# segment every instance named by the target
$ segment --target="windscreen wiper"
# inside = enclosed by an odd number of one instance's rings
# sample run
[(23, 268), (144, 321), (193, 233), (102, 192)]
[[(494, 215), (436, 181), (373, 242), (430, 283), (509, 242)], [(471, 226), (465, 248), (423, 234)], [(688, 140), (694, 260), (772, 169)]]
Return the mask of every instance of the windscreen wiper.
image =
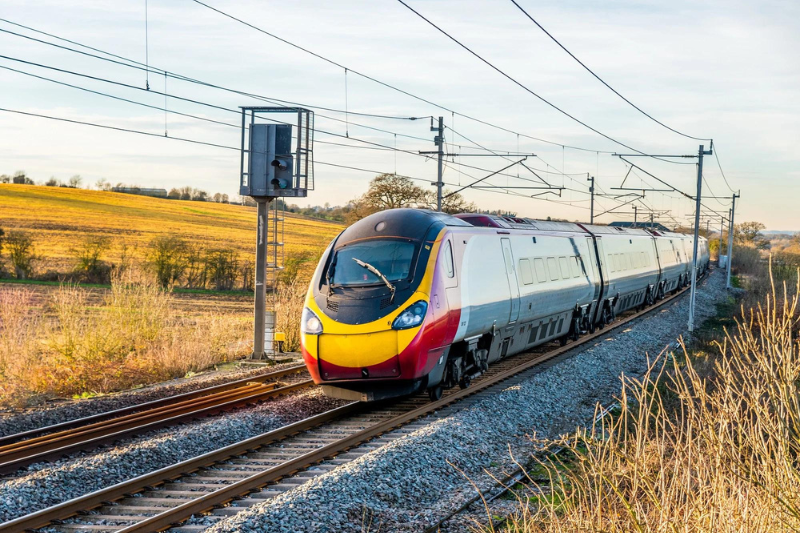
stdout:
[(362, 267), (365, 268), (380, 278), (384, 282), (391, 292), (390, 303), (392, 302), (395, 294), (395, 287), (377, 268), (370, 264), (355, 258), (352, 259)]

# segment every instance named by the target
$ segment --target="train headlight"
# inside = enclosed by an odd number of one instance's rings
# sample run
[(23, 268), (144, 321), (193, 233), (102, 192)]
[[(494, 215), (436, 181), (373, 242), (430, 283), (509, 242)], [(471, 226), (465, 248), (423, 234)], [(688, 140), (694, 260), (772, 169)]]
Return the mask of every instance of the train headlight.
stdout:
[(403, 311), (394, 321), (392, 325), (392, 329), (406, 329), (416, 327), (422, 324), (425, 317), (428, 305), (427, 302), (420, 300)]
[(301, 329), (303, 333), (318, 335), (323, 332), (322, 324), (318, 317), (308, 308), (304, 308), (301, 321)]

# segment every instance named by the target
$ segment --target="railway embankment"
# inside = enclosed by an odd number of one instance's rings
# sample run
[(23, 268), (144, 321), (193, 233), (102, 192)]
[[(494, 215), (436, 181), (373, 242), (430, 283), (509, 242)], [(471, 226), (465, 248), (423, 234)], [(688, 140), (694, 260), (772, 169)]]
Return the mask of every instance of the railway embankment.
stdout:
[[(648, 358), (656, 355), (685, 334), (689, 297), (683, 297), (586, 347), (582, 347), (570, 358), (536, 373), (530, 379), (506, 388), (500, 393), (486, 394), (468, 407), (444, 416), (430, 416), (427, 424), (413, 432), (402, 434), (385, 445), (279, 495), (214, 524), (209, 531), (216, 533), (271, 531), (419, 531), (475, 495), (475, 487), (486, 490), (497, 483), (493, 478), (514, 467), (514, 458), (523, 459), (534, 450), (530, 435), (548, 438), (569, 432), (591, 420), (597, 402), (608, 403), (619, 390), (621, 375), (639, 375), (647, 369)], [(716, 314), (716, 304), (727, 297), (722, 274), (716, 271), (706, 279), (698, 291), (696, 316), (701, 321)], [(203, 525), (203, 517), (189, 524)]]

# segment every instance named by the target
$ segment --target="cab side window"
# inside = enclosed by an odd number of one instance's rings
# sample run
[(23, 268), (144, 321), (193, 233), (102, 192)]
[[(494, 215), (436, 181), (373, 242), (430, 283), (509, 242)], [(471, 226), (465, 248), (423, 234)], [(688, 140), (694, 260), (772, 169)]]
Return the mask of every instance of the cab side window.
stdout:
[(451, 243), (450, 240), (446, 241), (444, 253), (445, 270), (448, 278), (453, 278), (455, 274), (454, 265), (454, 261)]

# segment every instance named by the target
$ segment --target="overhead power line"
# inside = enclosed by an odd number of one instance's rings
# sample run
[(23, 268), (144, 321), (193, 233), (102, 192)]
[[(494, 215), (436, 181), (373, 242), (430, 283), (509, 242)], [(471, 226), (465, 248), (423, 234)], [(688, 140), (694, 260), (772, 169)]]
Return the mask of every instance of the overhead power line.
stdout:
[[(51, 78), (0, 65), (0, 68), (90, 93), (136, 105), (190, 118), (239, 129), (239, 125), (196, 115), (188, 113), (184, 113), (154, 105), (71, 84)], [(108, 79), (32, 62), (1, 55), (0, 58), (11, 60), (34, 66), (120, 86), (138, 91), (167, 96), (174, 99), (208, 107), (239, 115), (239, 110), (225, 107), (198, 100), (185, 98), (175, 94), (168, 94), (152, 89), (148, 90), (142, 87), (123, 83)], [(341, 138), (367, 145), (363, 146), (318, 140), (317, 143), (357, 149), (366, 149), (399, 152), (417, 157), (428, 158), (415, 151), (389, 146), (375, 142), (318, 129), (314, 130), (318, 133)], [(453, 165), (478, 170), (484, 172), (491, 172), (492, 170), (474, 165), (458, 162), (452, 162)], [(525, 181), (534, 181), (527, 177), (502, 174), (501, 175), (511, 177)], [(268, 119), (275, 123), (290, 124), (274, 119)]]
[(612, 87), (579, 59), (550, 33), (537, 21), (515, 0), (510, 0), (520, 11), (540, 29), (563, 50), (593, 76), (615, 94), (635, 109), (648, 118), (665, 128), (675, 133), (684, 137), (700, 141), (705, 140), (711, 140), (708, 138), (699, 138), (681, 132), (665, 124), (640, 108)]
[(301, 46), (264, 29), (241, 19), (199, 0), (192, 1), (217, 13), (294, 48), (344, 70), (351, 74), (356, 75), (385, 87), (432, 106), (463, 118), (509, 133), (539, 142), (576, 150), (591, 152), (608, 153), (612, 152), (570, 145), (536, 137), (526, 134), (462, 113), (386, 82), (344, 65)]
[[(639, 154), (646, 155), (645, 153), (622, 142), (595, 128), (564, 110), (540, 95), (492, 63), (451, 35), (446, 31), (416, 10), (410, 6), (403, 0), (396, 0), (401, 4), (424, 21), (430, 25), (473, 56), (498, 73), (516, 85), (553, 109), (595, 133), (614, 143), (634, 151)], [(681, 164), (681, 163), (655, 157), (657, 159), (667, 162)], [(199, 0), (192, 0), (198, 3)]]

